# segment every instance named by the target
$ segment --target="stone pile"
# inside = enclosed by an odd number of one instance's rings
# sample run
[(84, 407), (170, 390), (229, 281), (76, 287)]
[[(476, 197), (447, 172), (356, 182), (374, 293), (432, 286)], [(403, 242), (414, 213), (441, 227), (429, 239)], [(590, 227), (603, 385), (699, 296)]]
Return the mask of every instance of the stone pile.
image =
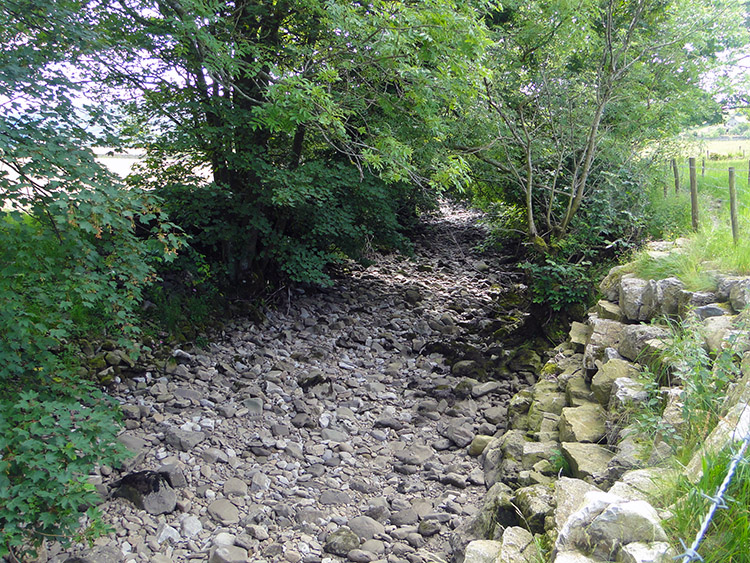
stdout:
[[(739, 355), (749, 350), (745, 315), (741, 313), (750, 301), (750, 279), (717, 275), (718, 292), (688, 292), (677, 278), (653, 281), (636, 278), (626, 267), (614, 268), (600, 286), (605, 298), (589, 313), (587, 323), (573, 323), (569, 341), (556, 348), (557, 355), (544, 366), (539, 383), (514, 395), (508, 407), (508, 430), (492, 437), (482, 454), (485, 482), (490, 489), (477, 516), (463, 524), (454, 536), (455, 549), (465, 546), (465, 563), (536, 562), (547, 546), (551, 563), (599, 563), (607, 561), (634, 563), (666, 563), (678, 555), (668, 543), (658, 512), (647, 502), (665, 482), (674, 481), (676, 471), (663, 463), (672, 453), (665, 441), (644, 441), (634, 426), (628, 426), (628, 413), (650, 397), (637, 377), (643, 362), (662, 361), (667, 374), (680, 360), (659, 354), (668, 349), (668, 329), (657, 324), (644, 324), (658, 318), (692, 316), (702, 325), (706, 348), (712, 352), (731, 344)], [(744, 436), (750, 426), (750, 357), (746, 353), (742, 368), (743, 378), (736, 383), (723, 408), (724, 417), (684, 472), (694, 481), (701, 470), (702, 453), (716, 451)], [(665, 386), (661, 427), (679, 429), (682, 422), (681, 389)], [(558, 477), (564, 471), (571, 477)]]
[[(268, 311), (262, 324), (233, 319), (203, 352), (176, 350), (169, 359), (124, 378), (121, 357), (103, 358), (102, 366), (115, 380), (113, 394), (122, 404), (126, 429), (120, 439), (134, 454), (121, 468), (102, 467), (91, 479), (105, 498), (100, 508), (115, 532), (97, 540), (93, 550), (75, 554), (78, 561), (172, 562), (207, 561), (218, 563), (287, 561), (293, 563), (331, 561), (418, 563), (451, 559), (451, 534), (474, 515), (485, 491), (485, 475), (477, 460), (489, 437), (505, 430), (510, 396), (534, 381), (542, 362), (537, 354), (507, 352), (494, 333), (511, 334), (510, 326), (523, 330), (526, 313), (497, 306), (499, 298), (522, 289), (504, 270), (501, 257), (475, 257), (473, 247), (482, 237), (472, 213), (455, 210), (432, 222), (414, 257), (382, 256), (370, 267), (351, 270), (326, 291), (296, 291), (290, 300)], [(41, 559), (57, 563), (71, 556), (53, 543)]]

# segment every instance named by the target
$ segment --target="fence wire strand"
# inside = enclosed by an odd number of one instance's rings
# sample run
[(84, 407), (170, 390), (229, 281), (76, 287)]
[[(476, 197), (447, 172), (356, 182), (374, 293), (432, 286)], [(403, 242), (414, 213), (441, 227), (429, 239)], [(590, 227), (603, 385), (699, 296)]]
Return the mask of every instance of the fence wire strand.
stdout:
[[(745, 453), (750, 445), (750, 425), (749, 425), (742, 440), (741, 446), (732, 458), (726, 476), (717, 490), (715, 496), (709, 496), (703, 493), (704, 497), (710, 500), (710, 507), (704, 518), (700, 529), (691, 545), (687, 547), (684, 542), (680, 539), (684, 552), (673, 559), (682, 559), (682, 563), (687, 563), (697, 561), (703, 561), (703, 559), (698, 553), (698, 549), (704, 539), (713, 518), (718, 510), (728, 508), (725, 499), (725, 495), (732, 481), (740, 462), (744, 460)], [(738, 420), (737, 425), (744, 420), (744, 415), (749, 405), (746, 404), (741, 415)], [(739, 428), (735, 427), (733, 437)]]

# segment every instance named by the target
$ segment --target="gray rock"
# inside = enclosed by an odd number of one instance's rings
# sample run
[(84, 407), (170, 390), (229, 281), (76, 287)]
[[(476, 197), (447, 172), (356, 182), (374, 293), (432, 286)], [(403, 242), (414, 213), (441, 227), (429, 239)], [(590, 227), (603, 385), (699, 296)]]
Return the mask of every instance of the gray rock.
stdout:
[(624, 357), (632, 361), (637, 361), (650, 360), (652, 355), (659, 350), (658, 343), (665, 341), (669, 334), (667, 330), (658, 326), (637, 324), (639, 325), (628, 325), (624, 327), (620, 335), (620, 342), (617, 348), (618, 352)]
[(352, 530), (347, 527), (342, 527), (327, 535), (323, 548), (325, 552), (343, 557), (346, 557), (348, 553), (360, 547), (360, 542), (359, 538)]
[(203, 529), (202, 523), (198, 517), (193, 515), (189, 515), (182, 520), (180, 526), (182, 534), (186, 539), (191, 539), (198, 535)]
[(115, 547), (111, 546), (97, 546), (77, 556), (71, 557), (65, 560), (64, 563), (120, 563), (124, 560), (121, 551)]
[(247, 483), (243, 480), (239, 479), (233, 476), (224, 483), (223, 489), (225, 496), (230, 497), (237, 496), (244, 497), (248, 492), (248, 487)]
[(183, 471), (178, 464), (174, 463), (175, 464), (168, 464), (160, 466), (156, 472), (162, 474), (173, 488), (182, 488), (187, 486), (187, 481)]
[(503, 533), (501, 541), (502, 547), (499, 556), (494, 563), (534, 563), (539, 561), (540, 553), (534, 541), (533, 535), (527, 530), (518, 526), (514, 526), (505, 529)]
[(486, 540), (476, 540), (469, 543), (466, 547), (464, 555), (464, 563), (496, 563), (502, 549), (502, 543), (498, 541)]
[(649, 290), (649, 281), (635, 277), (633, 274), (627, 274), (621, 277), (618, 300), (622, 312), (626, 319), (633, 321), (649, 321), (655, 312), (652, 300), (646, 298), (646, 295)]
[(395, 512), (391, 514), (390, 521), (391, 524), (399, 527), (417, 524), (419, 518), (417, 512), (412, 508), (407, 508)]
[(448, 439), (458, 447), (463, 448), (469, 445), (472, 441), (474, 437), (473, 425), (470, 419), (460, 419), (449, 424), (441, 430), (441, 435)]
[(355, 549), (347, 553), (347, 559), (355, 563), (368, 563), (377, 559), (376, 555), (370, 552), (360, 549)]
[(243, 548), (235, 546), (223, 546), (219, 547), (216, 547), (211, 550), (209, 557), (209, 563), (246, 563), (248, 560), (248, 552)]
[(324, 490), (320, 495), (319, 499), (320, 504), (325, 505), (333, 505), (352, 504), (352, 499), (346, 492), (338, 490)]
[(372, 539), (385, 533), (384, 525), (372, 518), (367, 516), (359, 516), (349, 520), (348, 525), (352, 532), (353, 532), (364, 541)]
[(415, 444), (402, 451), (396, 452), (395, 457), (403, 463), (407, 464), (420, 466), (433, 457), (435, 453), (431, 447), (423, 445)]
[(618, 553), (617, 558), (618, 563), (670, 563), (677, 558), (677, 553), (667, 542), (655, 542), (651, 543), (641, 542), (632, 542), (622, 547)]
[(604, 358), (605, 350), (610, 347), (615, 348), (619, 346), (623, 330), (627, 325), (617, 321), (606, 319), (600, 319), (595, 315), (591, 315), (588, 320), (593, 329), (589, 341), (584, 350), (583, 366), (587, 370), (593, 370), (597, 369), (597, 362), (599, 362)]
[(744, 310), (750, 302), (750, 278), (743, 278), (738, 280), (731, 288), (729, 294), (729, 301), (732, 307), (735, 311), (740, 312)]
[(562, 453), (570, 465), (573, 477), (595, 483), (600, 483), (605, 479), (609, 462), (614, 455), (613, 453), (603, 447), (596, 444), (568, 442), (562, 442), (561, 447)]
[(553, 489), (545, 485), (531, 485), (517, 490), (514, 499), (514, 503), (519, 509), (529, 529), (534, 533), (544, 533), (545, 529), (545, 519), (553, 514), (555, 501), (553, 493)]
[(606, 433), (606, 413), (600, 405), (595, 403), (590, 403), (575, 407), (563, 408), (559, 423), (560, 439), (564, 442), (574, 442), (597, 443), (603, 440)]
[(197, 432), (189, 431), (176, 428), (171, 428), (165, 432), (165, 441), (172, 446), (183, 451), (189, 451), (205, 439), (205, 433), (199, 431)]
[(617, 379), (613, 382), (608, 409), (612, 413), (619, 413), (632, 412), (637, 409), (648, 400), (649, 396), (643, 384), (628, 377)]
[(212, 519), (223, 525), (235, 524), (239, 522), (239, 510), (233, 503), (226, 499), (217, 499), (208, 506), (207, 510)]
[(142, 471), (135, 473), (129, 474), (113, 484), (113, 497), (121, 497), (129, 500), (139, 508), (151, 514), (156, 515), (170, 513), (175, 510), (177, 502), (176, 494), (163, 474), (152, 471)]
[(594, 376), (591, 382), (591, 389), (595, 398), (601, 405), (606, 407), (609, 403), (611, 390), (614, 381), (620, 378), (626, 377), (633, 378), (637, 376), (639, 372), (637, 368), (630, 362), (623, 360), (613, 359), (602, 365)]
[(556, 530), (560, 530), (571, 515), (579, 509), (587, 493), (598, 490), (595, 486), (582, 480), (562, 477), (555, 482), (554, 491), (554, 521)]

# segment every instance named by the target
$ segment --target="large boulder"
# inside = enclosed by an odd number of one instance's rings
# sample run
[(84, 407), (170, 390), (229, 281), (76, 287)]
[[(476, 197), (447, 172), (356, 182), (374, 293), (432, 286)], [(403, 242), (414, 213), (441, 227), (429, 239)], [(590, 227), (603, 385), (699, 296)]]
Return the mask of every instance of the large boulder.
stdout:
[(579, 550), (600, 559), (609, 560), (616, 558), (623, 547), (636, 542), (642, 543), (667, 542), (667, 537), (656, 510), (646, 501), (629, 501), (608, 493), (590, 492), (585, 495), (582, 507), (570, 516), (560, 532), (555, 545), (555, 551), (562, 552)]
[(597, 444), (590, 443), (562, 442), (561, 447), (562, 454), (570, 466), (573, 477), (585, 480), (594, 484), (602, 483), (606, 480), (607, 469), (609, 462), (614, 455), (612, 452)]
[(608, 409), (611, 414), (618, 414), (635, 411), (641, 405), (648, 401), (649, 396), (643, 383), (629, 377), (623, 377), (615, 380), (612, 385)]
[(616, 303), (612, 303), (611, 301), (603, 300), (599, 300), (594, 308), (599, 318), (613, 320), (619, 322), (621, 322), (625, 320), (621, 307)]
[(566, 401), (569, 406), (574, 407), (580, 406), (585, 403), (589, 403), (594, 401), (594, 396), (590, 387), (581, 372), (569, 378), (565, 390)]
[(744, 278), (739, 280), (731, 287), (729, 295), (729, 301), (733, 309), (738, 312), (743, 311), (750, 303), (750, 278)]
[(684, 288), (684, 284), (677, 278), (672, 277), (668, 278), (649, 282), (647, 291), (644, 297), (646, 308), (651, 310), (651, 317), (657, 314), (668, 316), (675, 316), (679, 313), (680, 300), (681, 294)]
[(521, 513), (524, 522), (533, 533), (544, 533), (545, 529), (545, 520), (554, 513), (555, 504), (554, 489), (547, 485), (538, 484), (517, 489), (514, 499), (514, 503), (518, 508)]
[(639, 278), (632, 274), (627, 274), (621, 277), (618, 300), (621, 310), (626, 319), (632, 321), (647, 321), (651, 319), (655, 312), (653, 300), (649, 295), (649, 281)]
[(678, 558), (676, 551), (667, 542), (654, 542), (650, 543), (644, 542), (634, 542), (622, 547), (618, 554), (618, 563), (671, 563)]
[(495, 563), (497, 560), (502, 550), (502, 544), (500, 541), (488, 540), (476, 540), (469, 543), (466, 547), (464, 554), (464, 563)]
[(610, 395), (613, 383), (617, 379), (626, 377), (633, 378), (637, 376), (639, 371), (633, 364), (625, 360), (616, 359), (612, 359), (603, 364), (591, 380), (591, 390), (596, 400), (603, 406), (608, 406), (610, 399)]
[(593, 491), (598, 491), (599, 489), (593, 485), (582, 480), (566, 477), (562, 477), (555, 482), (555, 489), (554, 496), (555, 500), (554, 519), (555, 529), (560, 530), (571, 515), (579, 509), (583, 501), (586, 494)]
[(628, 273), (628, 268), (625, 266), (617, 266), (610, 269), (609, 273), (605, 277), (599, 284), (599, 288), (602, 294), (608, 301), (615, 302), (619, 300), (620, 284), (621, 278)]
[(606, 436), (606, 422), (607, 416), (605, 411), (599, 404), (593, 403), (588, 403), (581, 406), (564, 408), (560, 418), (559, 425), (560, 439), (565, 442), (575, 442), (598, 443)]
[(500, 553), (493, 563), (536, 563), (539, 559), (539, 551), (534, 541), (533, 535), (527, 530), (517, 526), (506, 528), (503, 534), (501, 542), (502, 545)]
[(729, 445), (743, 440), (750, 431), (750, 404), (741, 402), (735, 404), (719, 422), (714, 429), (704, 441), (702, 447), (695, 453), (686, 467), (684, 472), (688, 479), (694, 482), (698, 481), (702, 475), (702, 462), (704, 456), (718, 453)]
[(620, 343), (622, 333), (626, 325), (620, 322), (612, 320), (599, 318), (597, 315), (590, 315), (588, 321), (592, 328), (592, 332), (584, 351), (583, 366), (587, 371), (595, 371), (597, 368), (597, 362), (601, 362), (605, 356), (605, 350), (608, 348), (617, 348)]
[(669, 334), (668, 330), (659, 326), (638, 324), (636, 325), (629, 325), (624, 328), (620, 334), (620, 340), (617, 349), (622, 356), (632, 361), (644, 360), (649, 361), (655, 358), (665, 347)]

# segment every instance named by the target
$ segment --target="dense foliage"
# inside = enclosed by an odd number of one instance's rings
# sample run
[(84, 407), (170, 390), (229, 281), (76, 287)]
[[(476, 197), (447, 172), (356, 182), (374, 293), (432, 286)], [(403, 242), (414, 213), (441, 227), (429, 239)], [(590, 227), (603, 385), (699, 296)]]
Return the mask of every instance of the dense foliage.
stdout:
[[(91, 385), (75, 377), (78, 356), (73, 341), (90, 331), (124, 341), (137, 337), (137, 311), (144, 287), (153, 280), (155, 264), (170, 257), (178, 243), (154, 197), (137, 190), (129, 190), (97, 164), (88, 146), (93, 141), (81, 121), (84, 112), (71, 101), (79, 86), (67, 76), (64, 65), (99, 47), (88, 26), (89, 14), (80, 2), (7, 2), (0, 4), (0, 203), (0, 444), (0, 556), (13, 550), (17, 555), (48, 537), (66, 539), (79, 528), (79, 509), (97, 498), (86, 480), (95, 463), (114, 463), (121, 453), (116, 441), (115, 408)], [(145, 236), (135, 236), (135, 221), (153, 222), (153, 230)], [(98, 529), (92, 508), (89, 531)]]
[(368, 245), (400, 246), (403, 222), (436, 198), (430, 187), (456, 182), (465, 172), (462, 161), (448, 157), (443, 142), (451, 123), (449, 111), (474, 95), (487, 36), (472, 5), (433, 0), (425, 1), (352, 3), (347, 1), (298, 0), (281, 2), (181, 0), (177, 2), (110, 1), (114, 24), (128, 34), (103, 64), (104, 80), (130, 93), (134, 101), (126, 108), (130, 135), (149, 149), (151, 167), (136, 182), (146, 182), (164, 195), (178, 223), (194, 237), (196, 248), (231, 280), (242, 280), (260, 288), (281, 278), (326, 284), (326, 265), (344, 256), (358, 257)]
[[(646, 227), (647, 200), (643, 170), (645, 147), (689, 122), (717, 113), (714, 104), (700, 88), (700, 77), (724, 48), (744, 43), (742, 5), (730, 0), (510, 0), (500, 3), (484, 0), (375, 0), (365, 3), (333, 0), (6, 0), (0, 3), (0, 427), (0, 555), (20, 551), (48, 536), (67, 537), (76, 532), (78, 508), (93, 499), (84, 478), (95, 462), (114, 463), (119, 456), (112, 405), (78, 374), (81, 338), (110, 339), (128, 347), (139, 335), (145, 291), (160, 306), (174, 289), (222, 291), (239, 285), (262, 291), (286, 282), (330, 283), (328, 266), (344, 258), (361, 258), (374, 249), (408, 248), (407, 227), (446, 191), (493, 210), (501, 232), (521, 231), (516, 243), (535, 249), (524, 266), (534, 280), (534, 299), (562, 311), (585, 297), (590, 264), (631, 244)], [(143, 166), (124, 183), (98, 165), (89, 147), (137, 146), (148, 151)]]

